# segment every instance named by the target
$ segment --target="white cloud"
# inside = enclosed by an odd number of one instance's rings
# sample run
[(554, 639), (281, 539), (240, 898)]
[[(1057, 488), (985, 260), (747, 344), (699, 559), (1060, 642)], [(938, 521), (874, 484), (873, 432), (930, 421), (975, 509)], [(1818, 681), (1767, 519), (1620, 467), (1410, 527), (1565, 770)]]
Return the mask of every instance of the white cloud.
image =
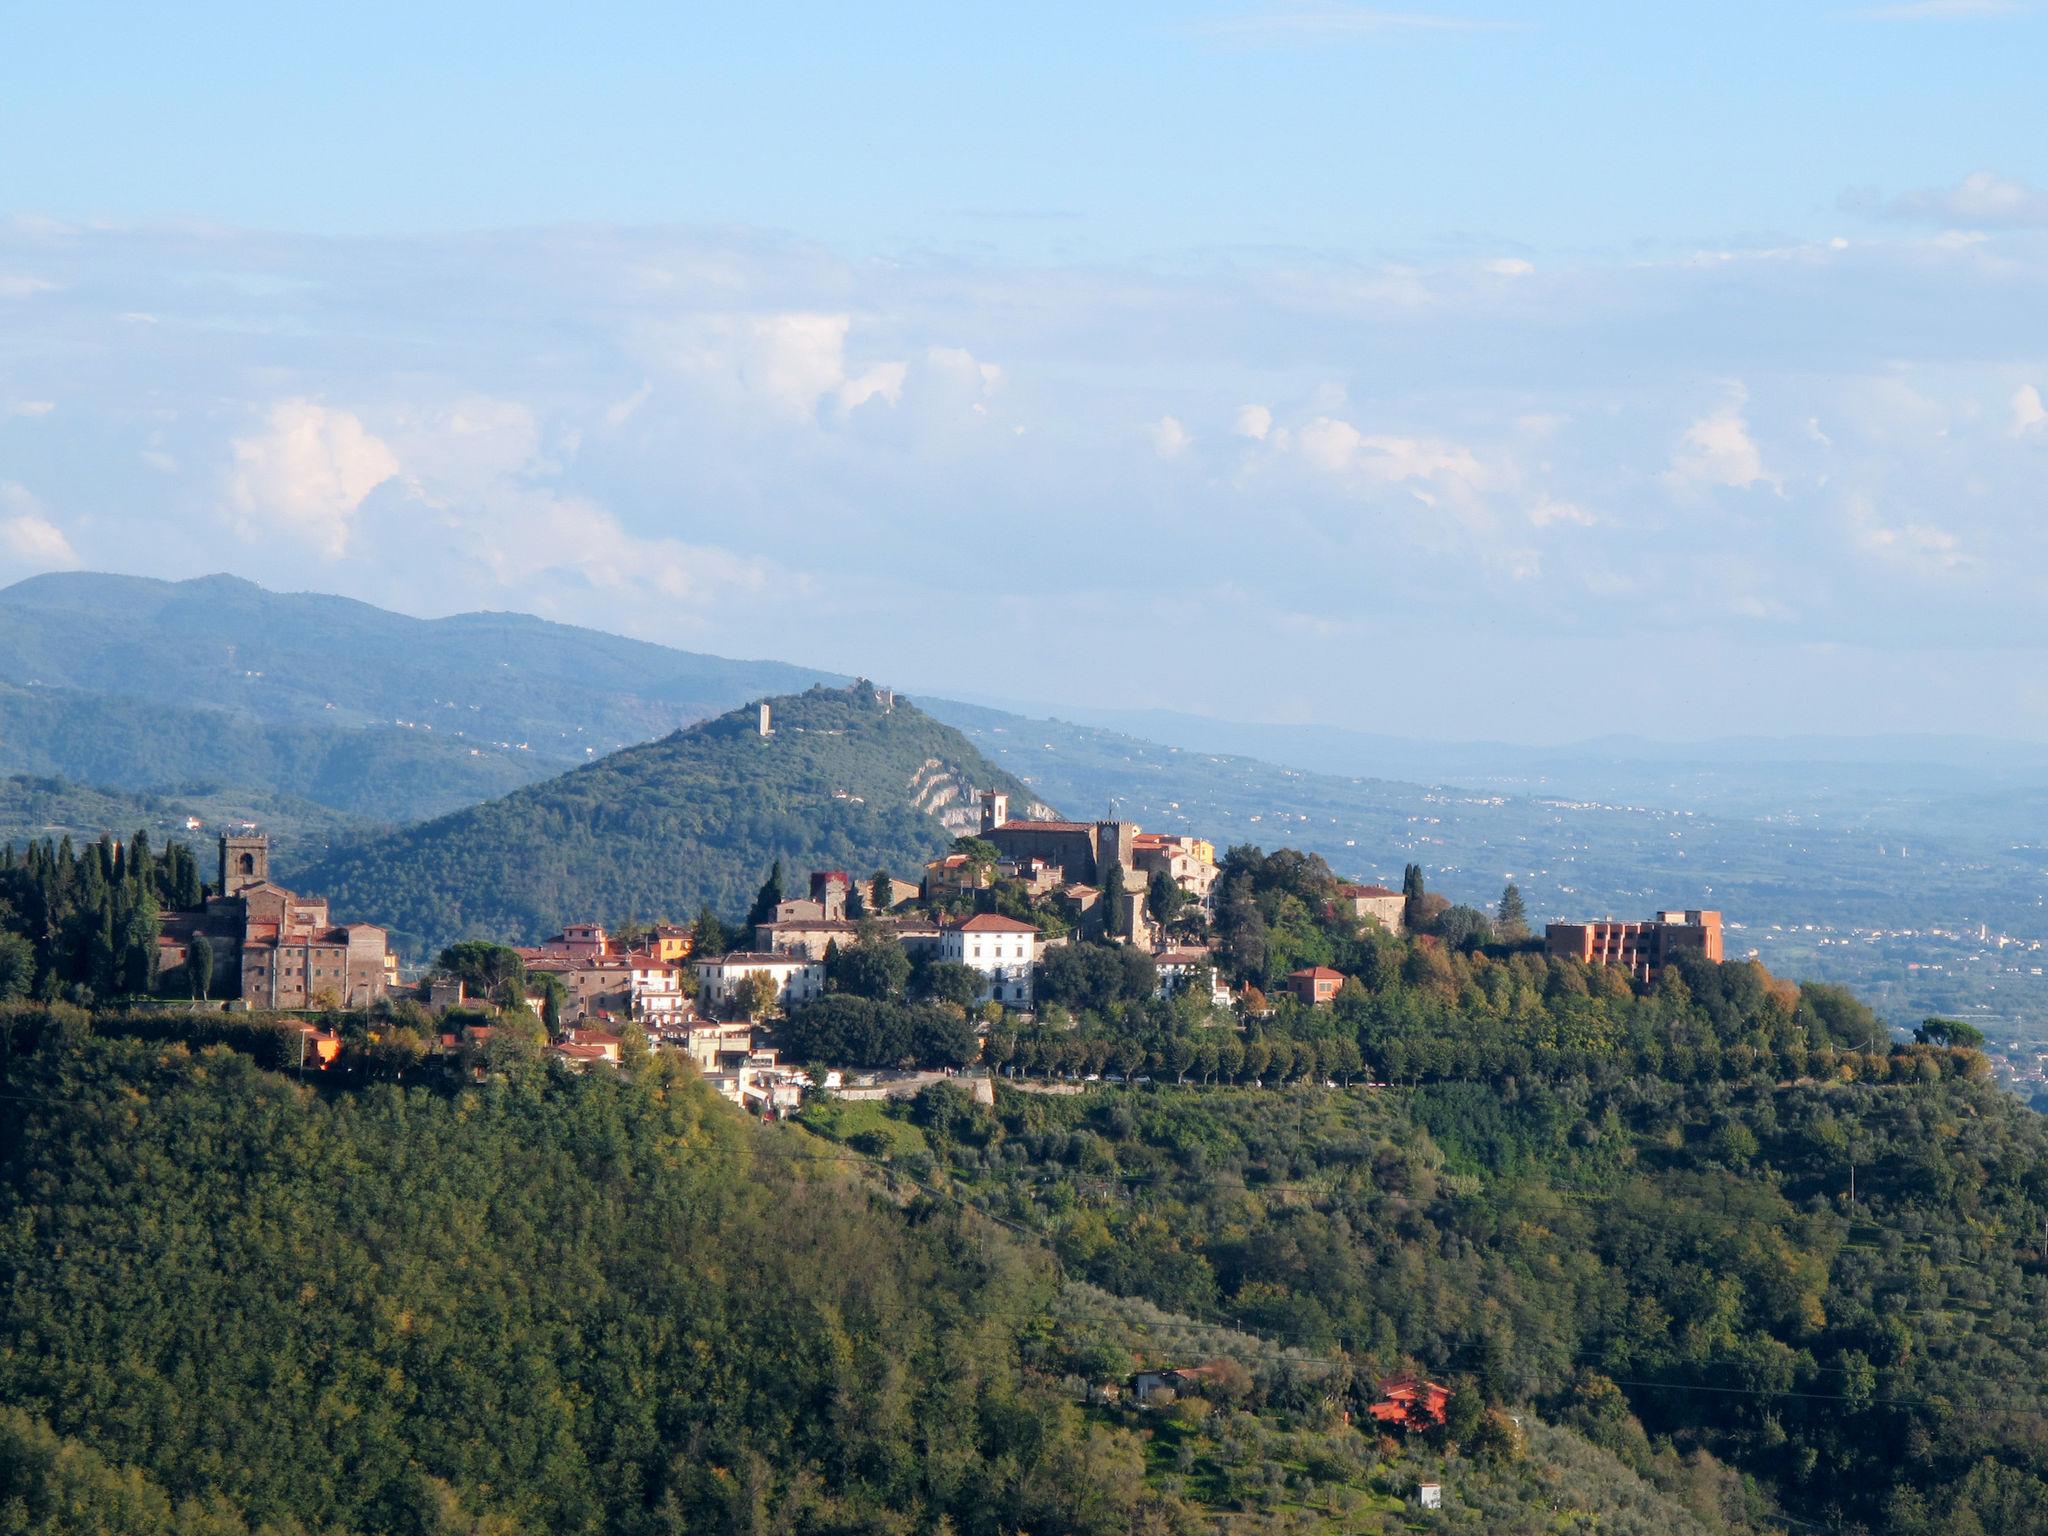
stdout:
[(977, 400), (986, 400), (1001, 387), (1004, 377), (1002, 368), (998, 365), (977, 360), (966, 348), (934, 346), (927, 350), (925, 361), (927, 370), (933, 377), (942, 380), (962, 394)]
[(474, 549), (498, 586), (510, 591), (540, 594), (568, 579), (584, 589), (622, 599), (651, 603), (684, 619), (721, 598), (759, 595), (774, 583), (791, 589), (801, 584), (769, 561), (737, 555), (728, 550), (666, 538), (646, 538), (629, 533), (614, 514), (586, 497), (558, 494), (539, 487), (498, 484), (456, 506), (448, 525), (462, 547)]
[(0, 273), (0, 299), (20, 299), (55, 290), (58, 285), (48, 280), (26, 275)]
[(1955, 532), (1928, 522), (1910, 521), (1894, 525), (1883, 521), (1869, 497), (1851, 496), (1846, 505), (1853, 544), (1866, 554), (1916, 575), (1947, 575), (1975, 564)]
[(1528, 276), (1535, 272), (1534, 264), (1525, 259), (1512, 257), (1504, 257), (1491, 260), (1485, 263), (1485, 270), (1498, 276), (1517, 277)]
[[(832, 421), (873, 401), (902, 407), (908, 394), (922, 391), (928, 405), (947, 401), (974, 414), (986, 414), (985, 401), (1002, 385), (1002, 369), (958, 347), (931, 345), (920, 356), (849, 363), (849, 342), (857, 325), (851, 313), (792, 311), (758, 315), (713, 314), (654, 328), (647, 334), (654, 359), (699, 383), (725, 404), (737, 407), (763, 425)], [(612, 409), (613, 425), (638, 408), (644, 397), (638, 394)]]
[(846, 380), (838, 386), (835, 393), (842, 406), (851, 410), (878, 396), (892, 406), (900, 404), (904, 385), (909, 369), (907, 362), (895, 361), (878, 364), (858, 377)]
[(2011, 398), (2011, 436), (2021, 436), (2040, 430), (2044, 423), (2048, 423), (2048, 408), (2044, 408), (2042, 396), (2036, 386), (2029, 384), (2020, 387)]
[(1594, 526), (1598, 520), (1593, 514), (1575, 503), (1544, 495), (1539, 497), (1529, 512), (1529, 521), (1538, 528), (1559, 524), (1569, 524), (1581, 526)]
[(326, 556), (336, 558), (347, 552), (351, 531), (350, 520), (369, 493), (401, 471), (399, 461), (383, 441), (367, 432), (354, 413), (294, 398), (272, 405), (261, 432), (235, 440), (228, 492), (239, 534), (256, 538), (278, 529), (305, 541)]
[(1672, 458), (1671, 473), (1677, 480), (1698, 487), (1724, 486), (1742, 489), (1762, 483), (1783, 494), (1783, 480), (1766, 467), (1742, 413), (1747, 394), (1738, 386), (1722, 409), (1700, 419), (1687, 428)]
[(1265, 440), (1273, 427), (1273, 414), (1269, 407), (1258, 404), (1246, 404), (1237, 411), (1232, 430), (1236, 435), (1258, 441)]
[(1330, 473), (1350, 473), (1375, 484), (1390, 485), (1416, 480), (1456, 479), (1476, 488), (1493, 477), (1473, 451), (1458, 444), (1435, 438), (1366, 434), (1346, 420), (1324, 416), (1316, 418), (1301, 428), (1297, 436), (1301, 453), (1312, 464)]
[[(1963, 237), (1896, 231), (1840, 254), (1716, 262), (1557, 254), (1527, 278), (1488, 272), (1489, 245), (1398, 263), (1245, 255), (1227, 271), (860, 261), (792, 242), (678, 230), (491, 234), (453, 264), (437, 242), (393, 240), (387, 280), (366, 290), (345, 280), (359, 251), (314, 237), (225, 235), (196, 247), (147, 231), (81, 231), (73, 269), (93, 277), (50, 301), (1, 306), (15, 390), (59, 402), (44, 421), (0, 417), (12, 474), (48, 491), (85, 556), (157, 570), (185, 568), (225, 515), (252, 537), (218, 558), (266, 584), (331, 587), (420, 611), (514, 607), (736, 654), (772, 654), (936, 684), (929, 659), (884, 618), (974, 580), (987, 551), (950, 537), (964, 505), (1037, 536), (1008, 544), (1005, 581), (1027, 609), (1072, 580), (1055, 552), (1093, 540), (1109, 560), (1139, 558), (1168, 531), (1199, 568), (1232, 573), (1252, 611), (1443, 613), (1483, 607), (1540, 640), (1565, 628), (1642, 644), (1686, 621), (1738, 635), (1760, 613), (1795, 640), (1968, 648), (2009, 644), (2041, 609), (2048, 528), (2035, 514), (2048, 389), (2013, 304), (2048, 278), (2048, 252), (2031, 236), (1989, 228)], [(1732, 546), (1726, 519), (1681, 515), (1689, 494), (1741, 498), (1779, 491), (1785, 514), (1743, 522), (1741, 582), (1703, 575), (1702, 561)], [(56, 271), (43, 251), (10, 248), (0, 220), (0, 271)], [(1917, 565), (1937, 573), (1892, 612), (1876, 601)], [(1169, 471), (1152, 458), (1168, 415), (1190, 441)], [(1272, 672), (1270, 642), (1247, 629), (1242, 673)], [(1884, 514), (1853, 528), (1841, 498), (1861, 490)], [(1426, 295), (1426, 310), (1379, 299), (1388, 284)], [(146, 333), (117, 324), (124, 310), (162, 315)], [(308, 577), (311, 552), (344, 556)], [(1712, 382), (1739, 371), (1750, 396)], [(1039, 660), (1041, 690), (1064, 681)]]
[(1915, 189), (1886, 201), (1866, 197), (1850, 200), (1852, 205), (1894, 220), (1923, 223), (2013, 228), (2048, 227), (2048, 191), (2016, 179), (2000, 177), (1986, 170), (1970, 174), (1954, 187)]
[(5, 554), (10, 565), (32, 571), (77, 568), (81, 563), (67, 536), (46, 514), (38, 499), (17, 482), (0, 482), (0, 552)]
[(652, 381), (645, 381), (631, 394), (608, 407), (604, 415), (608, 425), (614, 428), (622, 427), (654, 395)]
[(1169, 459), (1179, 456), (1191, 445), (1193, 439), (1179, 420), (1167, 414), (1147, 430), (1158, 456)]
[(54, 402), (37, 400), (22, 400), (13, 403), (9, 408), (9, 415), (32, 418), (50, 414), (55, 408)]

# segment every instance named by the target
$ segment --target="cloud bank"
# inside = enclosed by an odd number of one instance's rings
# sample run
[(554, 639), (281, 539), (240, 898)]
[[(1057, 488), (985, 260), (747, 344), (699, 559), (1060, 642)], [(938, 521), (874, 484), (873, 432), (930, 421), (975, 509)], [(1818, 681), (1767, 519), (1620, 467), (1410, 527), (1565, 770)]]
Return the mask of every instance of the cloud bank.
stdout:
[[(0, 384), (0, 580), (78, 564), (186, 575), (226, 568), (280, 586), (328, 588), (419, 612), (514, 607), (736, 655), (774, 655), (956, 692), (1318, 718), (1415, 730), (1553, 738), (1608, 729), (2048, 728), (2005, 710), (2000, 676), (2037, 648), (2047, 585), (2048, 250), (2023, 184), (1971, 177), (1943, 195), (1907, 193), (1886, 206), (1935, 232), (1584, 258), (1340, 261), (1281, 255), (1143, 270), (848, 259), (806, 243), (746, 232), (584, 227), (361, 242), (197, 227), (0, 225), (10, 365)], [(1625, 720), (1594, 692), (1535, 693), (1515, 672), (1679, 645), (1713, 661), (1683, 690), (1637, 701)], [(978, 628), (939, 641), (932, 614), (979, 615)], [(1302, 660), (1336, 644), (1357, 664)]]

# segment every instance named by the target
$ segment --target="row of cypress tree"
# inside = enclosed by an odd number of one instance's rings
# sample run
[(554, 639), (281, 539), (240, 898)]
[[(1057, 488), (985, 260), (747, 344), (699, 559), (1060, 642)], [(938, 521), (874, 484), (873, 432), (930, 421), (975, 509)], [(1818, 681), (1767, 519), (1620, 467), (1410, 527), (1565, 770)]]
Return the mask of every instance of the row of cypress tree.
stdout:
[(206, 894), (196, 859), (187, 845), (173, 841), (159, 854), (153, 850), (146, 830), (139, 830), (125, 844), (107, 836), (78, 850), (70, 839), (34, 841), (18, 852), (11, 844), (0, 850), (0, 1001), (23, 997), (84, 1002), (151, 993), (157, 984), (157, 939), (162, 911), (197, 908)]

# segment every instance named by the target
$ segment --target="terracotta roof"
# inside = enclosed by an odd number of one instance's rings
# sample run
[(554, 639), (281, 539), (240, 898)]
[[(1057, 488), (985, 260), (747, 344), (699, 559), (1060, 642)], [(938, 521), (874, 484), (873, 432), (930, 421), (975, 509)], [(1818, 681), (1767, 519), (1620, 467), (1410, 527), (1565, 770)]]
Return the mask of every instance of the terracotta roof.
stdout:
[(1014, 831), (1073, 833), (1091, 833), (1095, 830), (1094, 825), (1064, 821), (1026, 819), (1002, 823), (994, 828), (971, 834), (985, 838), (995, 833)]
[(1342, 973), (1331, 968), (1319, 965), (1298, 970), (1289, 975), (1288, 980), (1312, 979), (1317, 980), (1335, 980), (1340, 982), (1346, 979)]
[(716, 959), (700, 959), (695, 964), (702, 965), (733, 964), (755, 964), (814, 965), (818, 963), (805, 955), (794, 953), (755, 952), (733, 952)]
[(1214, 963), (1210, 950), (1199, 948), (1178, 948), (1162, 952), (1155, 956), (1155, 965), (1164, 966), (1205, 964)]
[(976, 933), (1038, 933), (1036, 927), (1029, 923), (998, 914), (979, 914), (957, 925), (957, 931)]
[(1339, 887), (1339, 894), (1351, 898), (1377, 898), (1398, 897), (1400, 893), (1376, 884), (1348, 884)]

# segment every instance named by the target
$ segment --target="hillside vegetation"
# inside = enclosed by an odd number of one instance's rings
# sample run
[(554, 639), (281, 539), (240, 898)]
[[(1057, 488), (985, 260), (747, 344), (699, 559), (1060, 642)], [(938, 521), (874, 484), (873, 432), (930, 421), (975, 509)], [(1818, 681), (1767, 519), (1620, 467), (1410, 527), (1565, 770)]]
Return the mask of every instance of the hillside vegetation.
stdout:
[(473, 936), (519, 941), (543, 938), (569, 920), (690, 917), (706, 903), (727, 914), (745, 910), (771, 860), (780, 858), (791, 872), (837, 867), (863, 877), (880, 867), (910, 877), (953, 837), (944, 818), (964, 819), (972, 786), (1006, 788), (1020, 807), (1030, 802), (1030, 790), (990, 764), (956, 733), (900, 699), (888, 710), (865, 685), (773, 699), (774, 735), (760, 737), (754, 708), (741, 709), (497, 800), (347, 848), (315, 863), (301, 878), (343, 910), (386, 925), (417, 947)]
[(1001, 1090), (993, 1113), (948, 1090), (894, 1111), (922, 1140), (897, 1159), (1052, 1241), (1070, 1274), (1173, 1311), (1257, 1332), (1307, 1355), (1351, 1360), (1362, 1379), (1415, 1362), (1484, 1402), (1572, 1426), (1697, 1513), (1745, 1509), (1742, 1473), (1824, 1528), (1916, 1536), (2048, 1530), (2048, 1423), (2040, 1388), (2048, 1367), (2048, 1126), (1994, 1087), (1953, 1077), (1890, 1085), (1862, 1081), (1666, 1080), (1621, 1070), (1546, 1083), (1509, 1077), (1405, 1089), (1100, 1088), (1074, 1098)]
[(393, 1086), (322, 1098), (233, 1054), (68, 1037), (17, 1063), (0, 1168), (0, 1529), (46, 1532), (603, 1532), (924, 1530), (1124, 1530), (1148, 1495), (1130, 1437), (1092, 1427), (1017, 1369), (1016, 1335), (1048, 1292), (1049, 1273), (1027, 1253), (971, 1239), (939, 1212), (913, 1222), (874, 1190), (734, 1114), (686, 1075), (505, 1080), (459, 1097)]
[[(512, 1053), (474, 1084), (386, 1058), (312, 1090), (262, 1061), (290, 1068), (289, 1024), (58, 1010), (0, 1010), (0, 1088), (19, 1109), (0, 1128), (0, 1529), (49, 1536), (580, 1536), (667, 1536), (683, 1532), (1000, 1536), (1017, 1530), (1095, 1536), (1327, 1536), (1406, 1529), (1421, 1477), (1450, 1480), (1442, 1530), (1540, 1536), (1565, 1518), (1622, 1536), (1755, 1531), (1739, 1489), (1659, 1490), (1575, 1431), (1530, 1420), (1525, 1431), (1386, 1446), (1346, 1422), (1344, 1366), (1059, 1281), (1048, 1255), (952, 1200), (889, 1180), (794, 1129), (752, 1125), (671, 1060), (580, 1078)], [(1091, 1384), (1194, 1342), (1229, 1368), (1209, 1395), (1152, 1411), (1085, 1401)]]
[(187, 818), (198, 818), (208, 830), (247, 822), (259, 825), (272, 834), (275, 863), (286, 877), (308, 857), (342, 838), (371, 830), (358, 820), (313, 802), (270, 791), (238, 791), (207, 782), (145, 793), (92, 789), (67, 779), (17, 774), (0, 778), (0, 847), (69, 836), (82, 846), (108, 834), (127, 836), (140, 827), (161, 843), (174, 837), (205, 844), (207, 833), (187, 831)]

